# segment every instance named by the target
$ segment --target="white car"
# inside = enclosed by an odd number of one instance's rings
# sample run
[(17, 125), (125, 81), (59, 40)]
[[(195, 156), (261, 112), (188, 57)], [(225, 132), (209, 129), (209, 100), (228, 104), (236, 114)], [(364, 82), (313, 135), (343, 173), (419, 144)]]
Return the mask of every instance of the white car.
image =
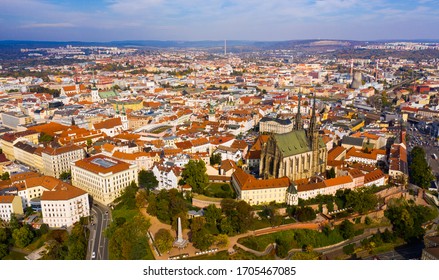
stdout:
[(92, 254), (92, 259), (95, 259), (96, 255), (94, 251)]

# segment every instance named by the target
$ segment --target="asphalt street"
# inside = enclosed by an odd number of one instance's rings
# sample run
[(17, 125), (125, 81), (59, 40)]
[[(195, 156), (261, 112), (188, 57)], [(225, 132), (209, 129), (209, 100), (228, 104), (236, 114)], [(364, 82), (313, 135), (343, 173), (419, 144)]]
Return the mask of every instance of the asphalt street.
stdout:
[[(104, 232), (111, 222), (111, 214), (108, 208), (104, 206), (95, 203), (92, 207), (92, 224), (90, 227), (90, 231), (89, 250), (88, 259), (97, 260), (109, 260), (108, 249), (108, 239), (104, 236)], [(94, 258), (92, 257), (94, 253)]]

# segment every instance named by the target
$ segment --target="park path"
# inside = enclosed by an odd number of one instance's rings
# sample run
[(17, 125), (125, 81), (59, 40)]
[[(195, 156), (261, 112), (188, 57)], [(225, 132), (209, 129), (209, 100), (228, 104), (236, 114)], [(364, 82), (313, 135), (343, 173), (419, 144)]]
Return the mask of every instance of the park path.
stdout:
[[(282, 225), (281, 226), (272, 228), (272, 227), (246, 232), (248, 233), (240, 234), (235, 236), (229, 237), (229, 241), (228, 250), (232, 251), (235, 246), (240, 248), (257, 256), (263, 256), (269, 254), (273, 248), (272, 249), (272, 245), (267, 246), (266, 250), (263, 252), (261, 252), (248, 248), (243, 245), (238, 243), (238, 239), (250, 236), (257, 236), (290, 229), (311, 229), (316, 230), (320, 228), (321, 224), (319, 223), (296, 223), (292, 224)], [(160, 257), (153, 248), (151, 248), (154, 254), (156, 260), (166, 260), (170, 257), (179, 255), (183, 254), (187, 254), (191, 257), (195, 256), (199, 249), (193, 247), (192, 243), (189, 242), (187, 247), (183, 249), (173, 248), (168, 252), (164, 252)], [(164, 228), (171, 231), (171, 233), (176, 239), (176, 232), (172, 229), (171, 225), (163, 223), (154, 216), (149, 215), (146, 210), (146, 208), (141, 208), (140, 211), (144, 217), (150, 219), (151, 225), (149, 229), (153, 237), (160, 229)], [(183, 229), (183, 237), (188, 240), (189, 229)]]

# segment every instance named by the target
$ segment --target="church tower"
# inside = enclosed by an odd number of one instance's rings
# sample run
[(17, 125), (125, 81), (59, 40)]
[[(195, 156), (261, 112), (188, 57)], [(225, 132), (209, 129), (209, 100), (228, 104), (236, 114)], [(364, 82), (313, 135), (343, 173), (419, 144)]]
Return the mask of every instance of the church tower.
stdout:
[(91, 88), (91, 98), (93, 103), (101, 101), (101, 97), (100, 99), (98, 88), (96, 86), (96, 81), (94, 75), (94, 71), (93, 74), (93, 84)]
[(127, 131), (129, 122), (127, 117), (124, 105), (122, 105), (122, 112), (119, 111), (119, 107), (117, 103), (116, 106), (116, 112), (115, 116), (120, 117), (122, 124), (122, 129)]
[(315, 95), (314, 93), (313, 102), (312, 113), (310, 123), (308, 130), (308, 138), (310, 142), (311, 146), (312, 154), (312, 165), (311, 169), (314, 176), (315, 173), (319, 173), (319, 164), (320, 166), (319, 159), (319, 130), (317, 125), (316, 116), (316, 100)]
[(301, 110), (300, 105), (301, 107), (301, 93), (299, 90), (298, 101), (298, 109), (297, 113), (295, 117), (295, 127), (294, 125), (295, 130), (299, 130), (303, 129), (303, 125), (302, 121)]

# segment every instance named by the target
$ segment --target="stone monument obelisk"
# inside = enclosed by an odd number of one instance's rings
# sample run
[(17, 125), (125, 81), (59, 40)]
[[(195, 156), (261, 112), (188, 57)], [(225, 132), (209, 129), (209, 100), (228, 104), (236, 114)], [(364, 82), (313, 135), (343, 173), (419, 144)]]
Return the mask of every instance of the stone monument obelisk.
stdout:
[(181, 218), (179, 216), (178, 218), (178, 223), (177, 234), (177, 238), (174, 242), (173, 246), (176, 247), (181, 248), (179, 249), (186, 247), (188, 240), (187, 240), (183, 238), (181, 222)]

